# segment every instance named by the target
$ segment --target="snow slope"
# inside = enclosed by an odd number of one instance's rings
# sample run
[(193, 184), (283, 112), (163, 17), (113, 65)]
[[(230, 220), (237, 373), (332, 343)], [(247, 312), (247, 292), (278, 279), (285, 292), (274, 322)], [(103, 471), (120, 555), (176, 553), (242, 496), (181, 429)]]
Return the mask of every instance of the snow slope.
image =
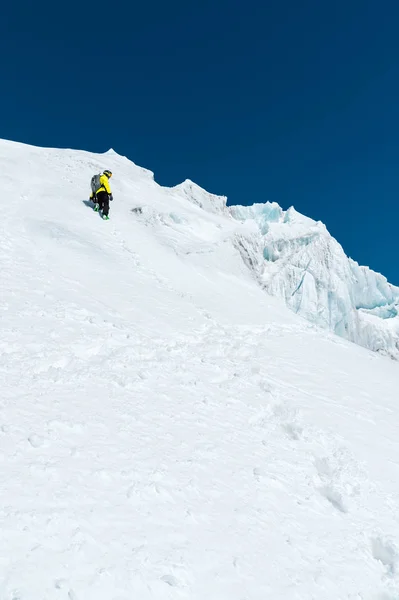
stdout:
[[(3, 182), (1, 231), (0, 312), (0, 436), (1, 478), (0, 599), (5, 600), (206, 600), (399, 600), (399, 481), (398, 364), (316, 327), (289, 310), (278, 299), (264, 293), (243, 260), (236, 240), (254, 227), (231, 220), (223, 202), (201, 192), (200, 207), (196, 187), (190, 181), (171, 189), (160, 188), (149, 173), (114, 153), (99, 155), (67, 150), (44, 150), (0, 141), (0, 162)], [(86, 203), (90, 174), (104, 168), (114, 170), (111, 220), (103, 223)]]

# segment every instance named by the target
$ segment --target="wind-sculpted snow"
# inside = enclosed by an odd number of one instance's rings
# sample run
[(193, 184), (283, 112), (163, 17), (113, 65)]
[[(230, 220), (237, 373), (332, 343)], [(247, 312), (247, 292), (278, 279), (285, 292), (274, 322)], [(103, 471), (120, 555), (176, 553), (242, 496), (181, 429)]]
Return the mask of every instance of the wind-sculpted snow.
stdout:
[[(302, 319), (259, 285), (273, 284), (283, 297), (289, 288), (299, 312), (312, 296), (315, 309), (330, 301), (323, 315), (327, 329), (352, 277), (353, 304), (358, 303), (358, 329), (396, 323), (395, 308), (383, 304), (391, 287), (343, 258), (341, 249), (321, 225), (273, 205), (234, 209), (241, 220), (233, 219), (223, 200), (189, 183), (170, 190), (156, 184), (150, 173), (111, 151), (103, 155), (67, 150), (47, 150), (0, 141), (0, 166), (2, 178), (0, 237), (0, 417), (1, 498), (0, 507), (0, 600), (397, 600), (399, 596), (399, 429), (397, 391), (399, 364), (364, 349)], [(103, 223), (88, 200), (90, 175), (106, 168), (113, 170), (111, 220)], [(354, 294), (355, 276), (359, 285), (373, 284), (380, 293)], [(329, 266), (332, 297), (317, 287)], [(317, 253), (326, 255), (303, 268)]]
[(184, 182), (170, 189), (175, 194), (181, 195), (192, 203), (209, 212), (214, 213), (227, 213), (226, 206), (227, 198), (223, 196), (218, 196), (208, 192), (196, 184), (189, 180), (185, 180)]
[(325, 226), (299, 214), (292, 208), (285, 212), (274, 202), (247, 207), (235, 206), (230, 207), (231, 214), (239, 221), (256, 224), (256, 228), (248, 229), (246, 234), (240, 234), (235, 240), (244, 260), (253, 270), (260, 284), (271, 294), (281, 297), (292, 310), (314, 323), (354, 342), (376, 351), (384, 352), (394, 356), (399, 356), (399, 321), (397, 307), (399, 303), (399, 288), (392, 286), (383, 276), (357, 264), (346, 256), (341, 246), (328, 232)]

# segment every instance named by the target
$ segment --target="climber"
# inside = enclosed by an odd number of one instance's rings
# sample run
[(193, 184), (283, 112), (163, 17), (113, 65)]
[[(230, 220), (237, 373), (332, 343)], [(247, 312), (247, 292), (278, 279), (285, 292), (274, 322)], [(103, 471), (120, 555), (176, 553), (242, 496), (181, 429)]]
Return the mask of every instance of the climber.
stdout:
[(95, 203), (94, 208), (95, 212), (102, 211), (102, 217), (105, 221), (109, 219), (109, 201), (113, 201), (113, 195), (110, 187), (109, 180), (112, 176), (112, 172), (108, 170), (104, 170), (103, 174), (93, 175), (91, 182), (92, 193), (89, 199)]

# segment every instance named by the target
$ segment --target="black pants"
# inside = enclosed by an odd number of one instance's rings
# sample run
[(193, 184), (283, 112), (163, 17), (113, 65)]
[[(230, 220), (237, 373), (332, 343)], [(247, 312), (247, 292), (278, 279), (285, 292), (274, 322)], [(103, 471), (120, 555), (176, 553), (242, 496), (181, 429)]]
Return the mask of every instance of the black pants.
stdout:
[(109, 196), (107, 192), (105, 191), (101, 191), (96, 194), (97, 202), (99, 204), (99, 208), (102, 212), (104, 216), (109, 214)]

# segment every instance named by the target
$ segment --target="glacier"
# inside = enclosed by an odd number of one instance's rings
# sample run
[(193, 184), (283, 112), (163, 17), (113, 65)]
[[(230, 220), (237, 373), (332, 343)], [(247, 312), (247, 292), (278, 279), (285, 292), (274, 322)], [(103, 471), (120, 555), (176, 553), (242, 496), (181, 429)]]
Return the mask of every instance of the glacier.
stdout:
[(205, 211), (230, 217), (242, 223), (243, 227), (232, 233), (231, 240), (239, 251), (243, 260), (265, 291), (282, 299), (291, 310), (315, 324), (355, 343), (394, 358), (399, 358), (399, 288), (390, 284), (385, 277), (347, 257), (341, 245), (329, 233), (325, 225), (299, 213), (292, 207), (285, 211), (275, 202), (258, 203), (251, 206), (227, 205), (227, 198), (208, 193), (193, 182), (187, 180), (171, 190)]
[[(210, 194), (189, 180), (170, 189), (157, 184), (152, 173), (113, 151), (103, 154), (64, 149), (44, 149), (0, 140), (2, 187), (0, 198), (0, 432), (1, 485), (0, 504), (0, 599), (7, 600), (391, 600), (399, 599), (399, 431), (397, 391), (399, 363), (343, 338), (336, 313), (350, 296), (359, 333), (364, 327), (373, 340), (379, 332), (386, 353), (391, 352), (384, 327), (396, 324), (396, 291), (382, 278), (348, 260), (322, 225), (275, 204), (241, 208), (227, 206), (226, 198)], [(107, 168), (113, 171), (110, 221), (102, 222), (88, 200), (91, 174)], [(325, 319), (321, 325), (303, 318), (302, 310), (313, 302)], [(290, 309), (282, 299), (289, 289), (293, 295)], [(357, 333), (352, 314), (344, 322)], [(316, 290), (316, 282), (328, 284), (328, 291)], [(321, 303), (332, 293), (330, 305)]]
[(292, 207), (285, 211), (276, 203), (268, 203), (249, 206), (230, 206), (230, 212), (234, 218), (244, 223), (251, 223), (255, 225), (237, 237), (237, 245), (245, 262), (253, 272), (263, 289), (283, 299), (288, 307), (311, 322), (353, 342), (393, 357), (399, 357), (399, 288), (390, 284), (384, 276), (358, 264), (346, 256), (342, 247), (329, 233), (325, 225), (300, 214)]

